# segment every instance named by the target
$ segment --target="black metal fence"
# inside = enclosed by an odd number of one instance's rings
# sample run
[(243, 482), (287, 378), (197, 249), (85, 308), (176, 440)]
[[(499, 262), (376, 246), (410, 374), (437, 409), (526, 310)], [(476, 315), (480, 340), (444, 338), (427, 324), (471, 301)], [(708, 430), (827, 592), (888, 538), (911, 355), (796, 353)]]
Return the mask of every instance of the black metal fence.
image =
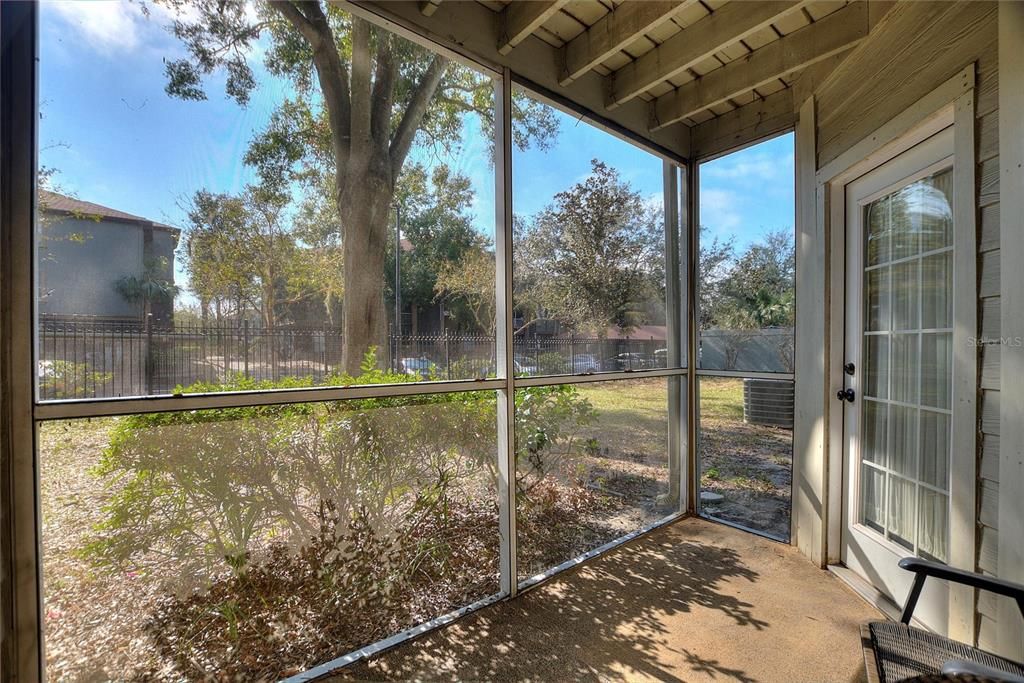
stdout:
[[(341, 372), (342, 336), (340, 326), (281, 326), (270, 328), (245, 321), (194, 323), (167, 325), (82, 318), (41, 319), (38, 339), (39, 361), (37, 372), (42, 400), (95, 397), (114, 397), (164, 394), (200, 383), (280, 381), (286, 378), (308, 378), (316, 385)], [(578, 373), (663, 367), (665, 363), (665, 340), (607, 339), (569, 337), (551, 338), (517, 338), (514, 346), (515, 372), (522, 375), (574, 374)], [(495, 341), (492, 336), (443, 334), (439, 335), (391, 335), (386, 348), (379, 351), (379, 362), (393, 371), (437, 379), (473, 379), (495, 374)]]

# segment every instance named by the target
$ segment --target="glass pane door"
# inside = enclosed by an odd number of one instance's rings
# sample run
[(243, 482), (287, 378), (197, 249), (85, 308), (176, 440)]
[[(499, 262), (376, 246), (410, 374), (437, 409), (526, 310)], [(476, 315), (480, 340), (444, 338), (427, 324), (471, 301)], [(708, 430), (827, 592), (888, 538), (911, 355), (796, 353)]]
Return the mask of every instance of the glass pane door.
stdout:
[(878, 198), (864, 205), (863, 317), (861, 366), (864, 370), (860, 462), (860, 523), (917, 555), (947, 561), (952, 372), (952, 258), (953, 252), (952, 169), (946, 169)]

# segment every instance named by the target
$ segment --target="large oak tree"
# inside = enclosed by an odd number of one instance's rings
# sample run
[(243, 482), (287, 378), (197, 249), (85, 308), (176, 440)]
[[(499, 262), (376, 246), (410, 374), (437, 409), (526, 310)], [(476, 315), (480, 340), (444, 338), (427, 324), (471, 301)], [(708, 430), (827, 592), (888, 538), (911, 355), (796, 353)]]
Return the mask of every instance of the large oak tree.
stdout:
[[(328, 178), (344, 252), (343, 325), (345, 370), (356, 375), (365, 350), (385, 341), (387, 321), (382, 288), (391, 210), (398, 178), (416, 142), (449, 150), (459, 145), (467, 121), (479, 121), (482, 135), (491, 136), (494, 127), (493, 82), (487, 77), (320, 0), (245, 2), (241, 0), (164, 0), (178, 15), (171, 28), (188, 52), (187, 59), (167, 61), (168, 94), (197, 101), (206, 98), (202, 79), (216, 72), (226, 73), (225, 93), (244, 106), (258, 85), (251, 61), (261, 55), (267, 72), (290, 81), (295, 93), (276, 110), (267, 129), (252, 141), (245, 160), (256, 167), (263, 184), (286, 190), (298, 182), (320, 189)], [(523, 96), (516, 99), (513, 141), (521, 147), (548, 143), (558, 129), (552, 111)]]

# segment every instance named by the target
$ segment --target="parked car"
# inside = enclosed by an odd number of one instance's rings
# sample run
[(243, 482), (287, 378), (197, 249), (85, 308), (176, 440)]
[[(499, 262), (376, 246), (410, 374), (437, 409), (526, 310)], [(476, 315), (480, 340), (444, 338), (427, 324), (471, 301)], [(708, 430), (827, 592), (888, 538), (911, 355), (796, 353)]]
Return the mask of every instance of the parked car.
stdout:
[[(536, 367), (531, 365), (527, 366), (522, 364), (517, 360), (513, 360), (514, 366), (513, 373), (517, 376), (523, 376), (536, 374)], [(497, 374), (496, 366), (492, 363), (483, 367), (478, 374), (479, 379), (483, 379), (496, 376)]]
[(515, 371), (517, 375), (534, 375), (538, 374), (538, 368), (535, 361), (532, 357), (517, 355), (514, 360), (515, 366), (516, 366)]
[(432, 373), (436, 372), (436, 365), (426, 357), (421, 356), (417, 358), (401, 358), (399, 361), (401, 372), (410, 375), (425, 379), (429, 377)]
[(625, 352), (608, 359), (606, 366), (610, 369), (622, 371), (647, 369), (652, 366), (652, 360), (645, 354), (634, 352)]
[(603, 368), (603, 364), (599, 358), (595, 355), (589, 354), (577, 354), (571, 359), (572, 371), (573, 374), (593, 373), (600, 372)]

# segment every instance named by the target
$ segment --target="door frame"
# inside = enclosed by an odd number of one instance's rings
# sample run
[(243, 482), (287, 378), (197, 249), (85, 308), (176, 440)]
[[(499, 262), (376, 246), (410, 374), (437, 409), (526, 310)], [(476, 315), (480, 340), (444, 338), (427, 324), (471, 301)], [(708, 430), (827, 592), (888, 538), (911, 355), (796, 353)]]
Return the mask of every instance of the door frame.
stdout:
[[(834, 398), (843, 385), (845, 354), (845, 283), (846, 185), (951, 125), (954, 131), (954, 270), (960, 282), (977, 282), (976, 222), (977, 216), (974, 96), (975, 68), (973, 63), (816, 172), (815, 185), (817, 222), (828, 244), (826, 251), (828, 260), (826, 314), (826, 396), (831, 399), (824, 408), (826, 428), (824, 505), (825, 559), (828, 564), (839, 564), (844, 520), (844, 438), (843, 411)], [(978, 356), (968, 338), (977, 334), (977, 285), (954, 291), (955, 327), (953, 345), (953, 452), (977, 453), (977, 404)], [(958, 503), (951, 507), (950, 536), (964, 540), (950, 548), (949, 566), (975, 571), (977, 458), (955, 458), (950, 474), (950, 500)], [(950, 586), (948, 635), (972, 643), (975, 637), (975, 593), (970, 588)]]

